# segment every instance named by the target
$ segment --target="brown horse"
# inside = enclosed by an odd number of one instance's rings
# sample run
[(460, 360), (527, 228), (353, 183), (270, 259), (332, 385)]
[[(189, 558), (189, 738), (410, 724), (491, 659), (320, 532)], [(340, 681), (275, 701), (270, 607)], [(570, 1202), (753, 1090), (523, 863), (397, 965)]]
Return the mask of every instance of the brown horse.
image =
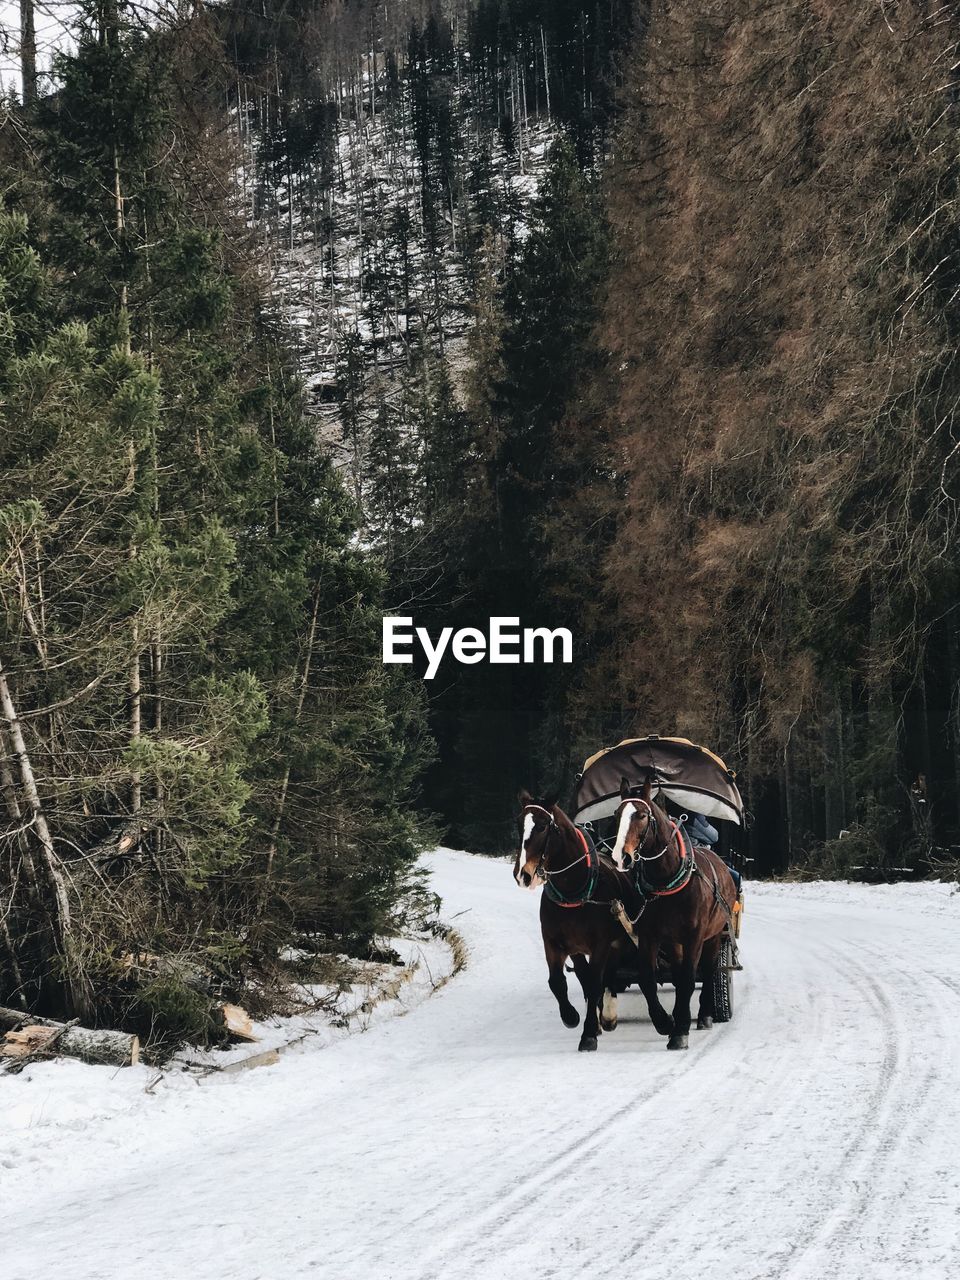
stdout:
[[(540, 906), (541, 929), (549, 975), (548, 984), (557, 1001), (564, 1026), (577, 1027), (581, 1018), (569, 1000), (565, 966), (570, 957), (587, 1002), (584, 1026), (578, 1047), (581, 1052), (597, 1050), (600, 1007), (604, 993), (606, 968), (621, 950), (634, 948), (612, 909), (615, 901), (621, 901), (632, 918), (643, 907), (629, 876), (617, 870), (609, 858), (601, 857), (563, 811), (553, 803), (539, 804), (526, 791), (520, 793), (520, 846), (514, 864), (514, 878), (525, 889), (543, 888)], [(611, 1031), (616, 1025), (616, 1017), (603, 1019), (604, 1028)]]
[(652, 780), (648, 779), (642, 789), (634, 788), (623, 778), (613, 859), (622, 872), (639, 866), (637, 882), (644, 901), (641, 929), (637, 928), (640, 984), (657, 1029), (666, 1015), (657, 997), (657, 959), (662, 950), (671, 967), (675, 991), (672, 1032), (667, 1047), (672, 1050), (686, 1049), (691, 1018), (690, 1005), (699, 969), (702, 981), (697, 1027), (704, 1030), (714, 1025), (714, 978), (724, 930), (738, 895), (728, 866), (708, 848), (692, 847), (677, 825), (652, 800)]

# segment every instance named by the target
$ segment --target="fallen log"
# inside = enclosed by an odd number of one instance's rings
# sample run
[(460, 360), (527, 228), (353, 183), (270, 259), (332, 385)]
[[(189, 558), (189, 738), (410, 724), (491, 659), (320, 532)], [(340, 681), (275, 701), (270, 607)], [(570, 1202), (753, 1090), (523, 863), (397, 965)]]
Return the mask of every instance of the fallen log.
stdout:
[[(140, 1046), (138, 1036), (111, 1030), (95, 1030), (42, 1018), (0, 1006), (0, 1030), (6, 1033), (0, 1043), (0, 1057), (18, 1057), (31, 1052), (43, 1053), (42, 1032), (50, 1031), (49, 1041), (52, 1052), (76, 1058), (87, 1063), (122, 1067), (136, 1065), (139, 1060)], [(30, 1043), (36, 1045), (34, 1049), (25, 1048)]]
[(69, 1028), (76, 1026), (76, 1021), (68, 1023), (50, 1026), (43, 1026), (35, 1024), (25, 1026), (20, 1029), (8, 1031), (0, 1045), (0, 1058), (8, 1073), (17, 1073), (33, 1062), (55, 1056), (58, 1051), (56, 1047)]
[(31, 1024), (20, 1029), (8, 1031), (0, 1045), (0, 1056), (12, 1058), (38, 1056), (45, 1052), (57, 1041), (59, 1033), (56, 1028)]

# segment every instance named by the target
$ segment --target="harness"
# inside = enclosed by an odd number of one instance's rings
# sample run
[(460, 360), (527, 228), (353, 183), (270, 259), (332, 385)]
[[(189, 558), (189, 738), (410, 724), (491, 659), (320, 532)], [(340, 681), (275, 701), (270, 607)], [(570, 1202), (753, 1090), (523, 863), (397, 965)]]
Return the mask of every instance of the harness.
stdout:
[(732, 923), (736, 907), (732, 907), (725, 899), (720, 891), (718, 878), (715, 866), (711, 864), (712, 883), (713, 893), (715, 904), (721, 908), (727, 916), (728, 920)]
[[(678, 850), (681, 860), (679, 869), (666, 885), (660, 886), (653, 885), (645, 878), (643, 863), (654, 858), (639, 857), (639, 868), (636, 875), (636, 886), (645, 899), (652, 899), (672, 895), (681, 891), (687, 886), (694, 875), (699, 873), (693, 847), (688, 838), (677, 823), (671, 822), (673, 836), (676, 840)], [(660, 855), (655, 855), (658, 859), (669, 846), (669, 842)]]
[[(646, 901), (678, 893), (687, 886), (695, 875), (705, 879), (705, 874), (701, 865), (697, 863), (695, 856), (695, 848), (687, 833), (677, 823), (671, 822), (681, 857), (681, 863), (677, 872), (665, 886), (651, 886), (643, 874), (643, 862), (654, 860), (650, 858), (641, 858), (635, 880), (636, 887)], [(721, 893), (715, 866), (708, 862), (712, 882), (711, 886), (715, 903), (731, 920), (733, 913), (732, 908)]]
[[(694, 875), (699, 873), (692, 844), (679, 824), (670, 819), (671, 834), (659, 852), (651, 855), (645, 855), (640, 851), (649, 831), (656, 838), (659, 824), (655, 812), (645, 799), (631, 798), (635, 806), (643, 805), (648, 818), (648, 827), (640, 847), (631, 856), (636, 869), (634, 873), (634, 882), (637, 889), (646, 902), (659, 897), (668, 896), (679, 892), (687, 886)], [(644, 864), (657, 861), (665, 855), (675, 842), (680, 859), (680, 867), (666, 885), (653, 885), (644, 876)]]
[[(643, 855), (638, 849), (633, 856), (635, 861), (634, 884), (643, 901), (639, 912), (635, 918), (630, 918), (621, 902), (614, 902), (611, 907), (624, 929), (635, 944), (639, 945), (635, 927), (647, 906), (653, 900), (678, 893), (688, 886), (695, 875), (705, 879), (705, 871), (696, 861), (694, 845), (681, 825), (671, 819), (672, 837), (657, 854)], [(680, 857), (680, 866), (672, 878), (664, 885), (651, 885), (644, 875), (644, 863), (660, 860), (671, 846), (672, 840), (676, 840), (677, 851)], [(708, 862), (710, 868), (714, 901), (732, 921), (733, 911), (721, 893), (715, 866)], [(652, 808), (643, 800), (633, 802), (644, 803), (649, 819), (648, 829), (656, 836), (658, 824)]]
[[(566, 908), (578, 908), (591, 901), (596, 888), (600, 870), (599, 855), (591, 852), (590, 848), (582, 831), (576, 827), (576, 833), (584, 850), (583, 856), (557, 871), (548, 872), (540, 866), (537, 871), (545, 880), (544, 890), (548, 896), (556, 905)], [(552, 877), (568, 870), (582, 861), (586, 862), (586, 881), (578, 894), (568, 898), (552, 883)]]

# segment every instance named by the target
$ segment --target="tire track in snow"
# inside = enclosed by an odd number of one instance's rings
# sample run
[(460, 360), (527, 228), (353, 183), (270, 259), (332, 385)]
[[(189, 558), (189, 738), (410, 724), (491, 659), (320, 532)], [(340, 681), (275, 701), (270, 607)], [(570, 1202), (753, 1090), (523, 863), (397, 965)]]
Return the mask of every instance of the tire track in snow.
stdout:
[[(539, 1133), (536, 1153), (530, 1157), (535, 1169), (508, 1188), (492, 1187), (481, 1203), (470, 1203), (461, 1207), (463, 1217), (469, 1217), (469, 1227), (459, 1227), (451, 1241), (449, 1229), (445, 1232), (443, 1244), (427, 1250), (421, 1256), (421, 1268), (416, 1274), (431, 1277), (450, 1268), (466, 1246), (495, 1226), (498, 1235), (519, 1218), (538, 1213), (536, 1207), (583, 1162), (606, 1149), (609, 1143), (611, 1130), (619, 1123), (635, 1119), (639, 1110), (650, 1107), (667, 1090), (680, 1088), (711, 1050), (720, 1049), (723, 1027), (716, 1027), (703, 1048), (685, 1055), (682, 1068), (666, 1069), (652, 1091), (641, 1084), (628, 1101), (604, 1113), (570, 1139), (568, 1124), (545, 1135)], [(450, 1220), (450, 1205), (440, 1203), (426, 1212), (405, 1220), (397, 1229), (397, 1238), (409, 1231), (429, 1234)], [(563, 1134), (566, 1140), (558, 1151), (545, 1146), (550, 1139)], [(372, 1260), (368, 1249), (358, 1249), (354, 1257), (369, 1265)], [(646, 1065), (655, 1054), (646, 1052), (633, 1061)], [(615, 1032), (604, 1035), (623, 1035), (624, 1029), (636, 1023), (626, 1023)], [(601, 1049), (593, 1060), (602, 1069)], [(660, 1052), (667, 1053), (664, 1040), (658, 1042)], [(533, 1205), (527, 1202), (531, 1194), (537, 1198)]]
[[(642, 1221), (642, 1240), (618, 1254), (607, 1274), (621, 1274), (626, 1267), (632, 1275), (646, 1252), (661, 1258), (682, 1251), (691, 1234), (683, 1208), (694, 1198), (711, 1206), (713, 1219), (723, 1221), (720, 1190), (726, 1187), (726, 1199), (736, 1201), (737, 1172), (741, 1163), (745, 1115), (740, 1103), (748, 1097), (750, 1115), (763, 1117), (763, 1124), (750, 1131), (754, 1142), (763, 1135), (765, 1146), (772, 1146), (791, 1124), (792, 1111), (808, 1086), (808, 1075), (796, 1072), (796, 1043), (789, 1033), (796, 1015), (776, 1007), (776, 970), (768, 964), (753, 975), (753, 989), (767, 991), (767, 1003), (774, 1006), (783, 1023), (780, 1036), (774, 1041), (775, 1057), (766, 1057), (762, 1074), (741, 1059), (730, 1078), (730, 1104), (726, 1116), (718, 1113), (717, 1099), (706, 1091), (717, 1083), (709, 1082), (695, 1105), (681, 1121), (686, 1139), (667, 1148), (645, 1173), (664, 1205), (655, 1216)], [(824, 1057), (826, 1014), (813, 987), (803, 989), (803, 1023), (810, 1036), (811, 1053), (806, 1059), (806, 1073)], [(756, 1037), (748, 1021), (753, 1010), (739, 1008), (731, 1025), (740, 1031), (738, 1050), (749, 1055), (769, 1050), (769, 1040), (756, 1047), (749, 1042)], [(731, 1203), (729, 1219), (736, 1219), (737, 1206)], [(764, 1266), (757, 1276), (774, 1274)], [(748, 1275), (741, 1266), (738, 1271), (741, 1280)], [(658, 1265), (650, 1273), (660, 1276)]]
[[(658, 1050), (631, 1058), (617, 1056), (618, 1068), (628, 1060), (639, 1072), (652, 1065), (653, 1057), (665, 1054), (668, 1060), (658, 1068), (659, 1078), (652, 1088), (641, 1078), (631, 1099), (592, 1122), (559, 1152), (550, 1151), (542, 1134), (543, 1149), (536, 1151), (537, 1169), (503, 1194), (502, 1190), (490, 1198), (478, 1215), (470, 1212), (470, 1223), (424, 1254), (417, 1276), (470, 1274), (470, 1263), (458, 1269), (456, 1263), (464, 1260), (464, 1251), (483, 1242), (494, 1229), (501, 1249), (509, 1236), (522, 1237), (525, 1225), (531, 1229), (541, 1214), (543, 1205), (572, 1174), (606, 1170), (635, 1152), (653, 1115), (654, 1120), (662, 1103), (666, 1114), (671, 1116), (689, 1095), (688, 1084), (716, 1054), (729, 1053), (732, 1024), (717, 1024), (709, 1033), (692, 1031), (693, 1048), (679, 1060), (665, 1048), (665, 1040), (656, 1040)], [(749, 986), (746, 982), (738, 993), (739, 1013), (749, 1010)], [(596, 1268), (609, 1266), (606, 1256), (591, 1260), (595, 1274), (607, 1273)], [(643, 1026), (650, 1027), (641, 995), (635, 992), (629, 1000), (643, 1006)], [(623, 1040), (635, 1022), (622, 1023), (615, 1034)], [(599, 1071), (603, 1069), (602, 1047), (594, 1061)], [(679, 1096), (675, 1099), (664, 1096), (672, 1091)]]
[[(583, 1144), (569, 1170), (602, 1187), (617, 1177), (620, 1191), (604, 1208), (617, 1225), (588, 1261), (595, 1276), (630, 1274), (634, 1280), (737, 1274), (739, 1280), (825, 1276), (854, 1280), (913, 1275), (910, 1236), (893, 1250), (883, 1238), (883, 1254), (864, 1257), (862, 1232), (869, 1215), (901, 1223), (902, 1207), (880, 1199), (905, 1150), (935, 1128), (937, 1107), (944, 1105), (944, 1061), (912, 1052), (918, 1022), (928, 1037), (940, 1014), (930, 998), (906, 1004), (919, 975), (908, 967), (917, 955), (904, 940), (898, 966), (891, 974), (889, 937), (878, 914), (851, 927), (839, 916), (822, 920), (819, 904), (775, 904), (770, 937), (758, 930), (755, 954), (746, 934), (750, 1000), (741, 1003), (722, 1043), (735, 1050), (727, 1059), (731, 1097), (746, 1105), (718, 1123), (716, 1097), (694, 1099), (714, 1110), (706, 1132), (696, 1106), (678, 1107), (669, 1118), (673, 1139), (659, 1158), (644, 1164), (645, 1143), (629, 1107), (622, 1108), (625, 1134)], [(451, 1277), (493, 1277), (508, 1270), (531, 1275), (570, 1274), (571, 1259), (560, 1250), (524, 1252), (522, 1240), (552, 1224), (555, 1238), (564, 1240), (557, 1218), (543, 1222), (542, 1201), (455, 1233), (456, 1247), (427, 1255), (442, 1262)], [(659, 1212), (624, 1204), (622, 1175), (633, 1155), (632, 1187), (652, 1187)], [(814, 1097), (814, 1124), (808, 1127), (808, 1159), (796, 1159), (796, 1131)], [(708, 1089), (715, 1090), (717, 1059), (696, 1053)], [(938, 1255), (928, 1275), (954, 1277), (960, 1267)], [(736, 1265), (732, 1265), (721, 1226), (736, 1223)], [(751, 1222), (751, 1205), (759, 1193), (770, 1221)], [(705, 1222), (700, 1240), (688, 1221), (699, 1203)], [(608, 1246), (624, 1235), (642, 1242), (616, 1252)], [(864, 927), (881, 942), (862, 943), (854, 933)], [(903, 1116), (904, 1099), (918, 1099), (908, 1117)], [(783, 991), (794, 1007), (777, 1009)], [(776, 1152), (784, 1150), (785, 1167), (777, 1168)], [(427, 1278), (430, 1266), (409, 1274)], [(888, 1258), (892, 1272), (876, 1270)], [(940, 978), (953, 995), (957, 984)], [(909, 1026), (900, 1009), (911, 1007)]]
[(869, 1096), (858, 1105), (862, 1118), (850, 1138), (842, 1147), (842, 1189), (825, 1219), (794, 1239), (783, 1280), (798, 1280), (814, 1266), (817, 1276), (823, 1272), (819, 1256), (828, 1246), (840, 1242), (873, 1190), (884, 1161), (891, 1157), (899, 1142), (894, 1112), (905, 1082), (905, 1059), (903, 1022), (895, 1003), (874, 975), (875, 971), (850, 955), (850, 947), (858, 944), (848, 943), (845, 947), (829, 946), (838, 966), (845, 968), (848, 981), (856, 973), (877, 1015), (877, 1024), (882, 1031), (882, 1056)]
[[(436, 1266), (452, 1274), (470, 1274), (470, 1265), (458, 1272), (455, 1264), (467, 1248), (495, 1228), (500, 1249), (517, 1239), (523, 1226), (535, 1224), (543, 1198), (573, 1170), (589, 1171), (593, 1161), (600, 1177), (605, 1167), (620, 1167), (631, 1157), (643, 1159), (650, 1139), (644, 1127), (669, 1086), (708, 1065), (708, 1049), (733, 1048), (730, 1038), (738, 1027), (750, 1037), (751, 998), (741, 999), (734, 1023), (716, 1029), (708, 1046), (697, 1045), (682, 1073), (637, 1097), (568, 1147), (567, 1157), (546, 1180), (534, 1175), (513, 1189), (507, 1207), (501, 1197), (479, 1221), (471, 1214), (471, 1228), (457, 1233), (455, 1243), (426, 1253), (421, 1276), (436, 1274)], [(595, 1274), (612, 1274), (636, 1267), (639, 1256), (648, 1251), (662, 1256), (690, 1237), (677, 1205), (704, 1180), (735, 1182), (743, 1117), (733, 1105), (723, 1117), (721, 1108), (701, 1090), (678, 1115), (673, 1104), (664, 1109), (677, 1131), (678, 1140), (668, 1144), (661, 1157), (643, 1169), (643, 1178), (657, 1187), (667, 1203), (660, 1212), (637, 1223), (643, 1242), (611, 1255), (608, 1249), (594, 1261)], [(830, 1026), (819, 990), (812, 983), (805, 988), (801, 1022), (808, 1047), (802, 1072), (796, 1072), (796, 1042), (788, 1035), (794, 1016), (786, 1016), (775, 1058), (766, 1058), (763, 1081), (735, 1061), (731, 1065), (730, 1094), (737, 1096), (736, 1075), (743, 1075), (753, 1114), (765, 1110), (766, 1146), (771, 1146), (790, 1129), (794, 1106), (808, 1090), (811, 1076), (824, 1067), (836, 1029)], [(823, 942), (813, 949), (803, 927), (790, 930), (798, 940), (798, 953), (818, 954), (821, 972), (843, 973), (848, 986), (867, 975), (866, 967), (851, 961), (842, 948)], [(882, 1063), (874, 1089), (861, 1105), (866, 1112), (879, 1110), (896, 1085), (896, 1038), (888, 1028), (884, 1033)], [(870, 995), (883, 1028), (893, 1011), (884, 993), (877, 988)], [(672, 1167), (680, 1171), (663, 1196), (663, 1182)], [(704, 1132), (701, 1109), (710, 1113), (711, 1119)], [(620, 1135), (611, 1130), (617, 1120), (627, 1127)], [(795, 1255), (796, 1247), (783, 1250), (785, 1262)], [(776, 968), (769, 974), (771, 994), (775, 989)], [(808, 1233), (812, 1239), (821, 1230), (815, 1223)], [(536, 1204), (526, 1203), (535, 1189)], [(855, 1139), (844, 1154), (857, 1149)], [(552, 1158), (546, 1150), (542, 1159), (548, 1163)]]
[[(845, 1256), (852, 1252), (860, 1257), (869, 1219), (887, 1215), (887, 1206), (878, 1204), (878, 1191), (895, 1162), (902, 1159), (906, 1149), (942, 1121), (941, 1100), (934, 1088), (942, 1072), (939, 1062), (919, 1059), (912, 1075), (911, 1029), (902, 1013), (897, 991), (887, 989), (895, 980), (913, 995), (919, 975), (912, 970), (898, 969), (884, 983), (874, 975), (889, 963), (890, 947), (850, 940), (845, 953), (835, 949), (849, 967), (860, 972), (879, 1012), (885, 1032), (885, 1052), (879, 1080), (866, 1111), (862, 1136), (847, 1145), (845, 1155), (853, 1164), (846, 1172), (849, 1190), (821, 1226), (796, 1243), (796, 1261), (785, 1274), (784, 1280), (802, 1280), (806, 1277), (848, 1276), (852, 1264)], [(922, 1011), (912, 1008), (911, 1021), (914, 1027), (922, 1025), (928, 1039), (935, 1020), (943, 1030), (945, 1014), (929, 995)], [(936, 979), (960, 1000), (960, 984), (925, 970), (922, 976)], [(872, 961), (870, 965), (852, 958), (849, 949), (865, 954)], [(871, 1124), (870, 1116), (879, 1116), (877, 1125)], [(912, 1102), (908, 1109), (903, 1103), (908, 1096)], [(953, 1016), (960, 1017), (960, 1007)]]

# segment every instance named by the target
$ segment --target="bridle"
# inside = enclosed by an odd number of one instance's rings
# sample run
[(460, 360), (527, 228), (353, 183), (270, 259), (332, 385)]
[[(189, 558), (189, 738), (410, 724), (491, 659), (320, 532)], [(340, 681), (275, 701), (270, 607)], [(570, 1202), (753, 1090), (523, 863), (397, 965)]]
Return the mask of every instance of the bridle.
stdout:
[[(633, 853), (628, 854), (621, 850), (621, 857), (625, 859), (629, 857), (630, 861), (627, 865), (627, 870), (637, 862), (653, 862), (663, 857), (672, 844), (672, 836), (658, 853), (646, 856), (640, 853), (651, 833), (655, 840), (659, 827), (657, 817), (648, 801), (640, 797), (627, 797), (626, 802), (636, 807), (642, 805), (646, 813), (648, 822), (637, 848)], [(675, 824), (673, 834), (677, 833)]]
[(551, 870), (546, 869), (544, 862), (550, 835), (553, 830), (558, 830), (559, 826), (551, 812), (543, 806), (532, 803), (524, 806), (523, 813), (536, 809), (548, 818), (548, 826), (534, 875), (545, 882), (554, 876), (559, 875), (584, 861), (590, 861), (589, 849), (584, 855), (563, 867)]
[(646, 899), (673, 895), (686, 887), (698, 870), (692, 845), (688, 849), (679, 823), (671, 821), (672, 830), (668, 839), (658, 853), (645, 856), (640, 852), (647, 840), (648, 835), (652, 832), (655, 839), (658, 828), (656, 815), (648, 802), (644, 798), (627, 797), (627, 802), (635, 806), (643, 805), (648, 818), (647, 826), (634, 854), (627, 855), (621, 850), (621, 858), (629, 856), (631, 860), (627, 867), (632, 868), (637, 862), (641, 864), (656, 861), (663, 857), (676, 840), (676, 850), (680, 859), (679, 871), (664, 885), (655, 886), (646, 881), (641, 865), (637, 877), (637, 887)]

